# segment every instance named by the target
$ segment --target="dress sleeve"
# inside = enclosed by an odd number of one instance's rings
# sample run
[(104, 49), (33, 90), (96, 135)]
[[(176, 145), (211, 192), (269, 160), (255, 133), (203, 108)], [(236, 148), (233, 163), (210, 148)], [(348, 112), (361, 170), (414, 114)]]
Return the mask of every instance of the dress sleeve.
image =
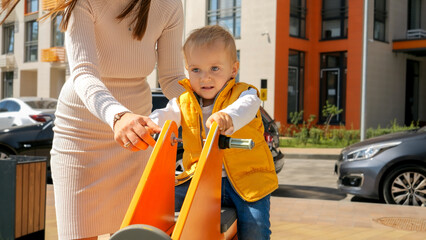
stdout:
[(74, 90), (90, 112), (113, 128), (113, 118), (116, 113), (129, 110), (117, 101), (101, 80), (98, 68), (98, 63), (97, 50), (95, 38), (94, 24), (96, 18), (92, 4), (87, 0), (78, 1), (71, 15), (67, 30), (65, 34), (67, 53), (71, 75), (69, 80), (73, 82)]
[(237, 131), (247, 124), (252, 121), (260, 107), (261, 101), (257, 94), (257, 89), (251, 88), (241, 93), (238, 99), (230, 105), (224, 109), (223, 109), (218, 112), (223, 112), (228, 114), (232, 119), (234, 127), (234, 131), (231, 133), (226, 133), (230, 135)]
[(184, 92), (184, 88), (178, 83), (178, 81), (185, 78), (183, 62), (182, 47), (183, 17), (182, 2), (180, 0), (174, 1), (173, 10), (172, 8), (168, 23), (162, 33), (157, 43), (158, 63), (157, 67), (158, 67), (159, 82), (163, 92), (168, 99), (171, 99), (178, 96)]

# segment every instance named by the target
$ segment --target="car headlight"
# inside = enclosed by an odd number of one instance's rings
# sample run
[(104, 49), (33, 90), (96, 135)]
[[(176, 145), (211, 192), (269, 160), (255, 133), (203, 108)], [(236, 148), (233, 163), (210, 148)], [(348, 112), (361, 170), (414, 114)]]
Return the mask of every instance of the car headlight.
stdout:
[(363, 160), (369, 158), (371, 158), (378, 154), (380, 151), (397, 146), (402, 142), (398, 141), (397, 142), (393, 142), (381, 144), (376, 144), (366, 147), (353, 151), (348, 153), (346, 159), (344, 159), (348, 161)]

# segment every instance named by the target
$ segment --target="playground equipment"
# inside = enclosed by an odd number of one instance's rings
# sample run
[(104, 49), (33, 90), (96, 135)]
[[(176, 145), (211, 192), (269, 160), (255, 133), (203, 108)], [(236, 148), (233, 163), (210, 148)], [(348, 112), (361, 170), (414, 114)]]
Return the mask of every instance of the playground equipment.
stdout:
[(205, 142), (195, 172), (193, 176), (180, 212), (175, 214), (174, 209), (175, 163), (176, 157), (178, 129), (176, 123), (172, 121), (166, 121), (160, 134), (147, 165), (138, 185), (123, 221), (120, 230), (113, 234), (109, 240), (139, 240), (143, 239), (156, 240), (197, 240), (201, 239), (222, 240), (228, 240), (237, 239), (236, 213), (234, 209), (221, 209), (221, 179), (223, 152), (221, 149), (230, 147), (250, 149), (254, 146), (253, 141), (246, 139), (233, 139), (219, 134), (217, 124), (213, 123)]

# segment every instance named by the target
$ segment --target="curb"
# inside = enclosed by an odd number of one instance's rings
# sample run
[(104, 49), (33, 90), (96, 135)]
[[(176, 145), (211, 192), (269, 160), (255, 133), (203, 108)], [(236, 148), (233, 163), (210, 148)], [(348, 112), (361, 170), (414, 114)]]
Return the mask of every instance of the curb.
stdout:
[(284, 158), (287, 159), (302, 159), (321, 160), (332, 160), (334, 161), (339, 159), (339, 155), (333, 154), (304, 154), (288, 153), (284, 153)]

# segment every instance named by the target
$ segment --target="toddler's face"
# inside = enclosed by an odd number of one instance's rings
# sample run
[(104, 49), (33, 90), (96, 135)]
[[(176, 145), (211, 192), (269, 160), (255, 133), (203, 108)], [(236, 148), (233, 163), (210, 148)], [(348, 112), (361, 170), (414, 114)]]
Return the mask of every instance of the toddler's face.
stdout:
[(209, 46), (195, 47), (191, 49), (190, 53), (186, 53), (186, 68), (189, 74), (189, 78), (192, 88), (199, 96), (203, 98), (203, 105), (205, 106), (212, 105), (217, 94), (228, 81), (236, 76), (238, 70), (239, 64), (238, 62), (232, 62), (223, 42), (219, 42), (219, 41)]

